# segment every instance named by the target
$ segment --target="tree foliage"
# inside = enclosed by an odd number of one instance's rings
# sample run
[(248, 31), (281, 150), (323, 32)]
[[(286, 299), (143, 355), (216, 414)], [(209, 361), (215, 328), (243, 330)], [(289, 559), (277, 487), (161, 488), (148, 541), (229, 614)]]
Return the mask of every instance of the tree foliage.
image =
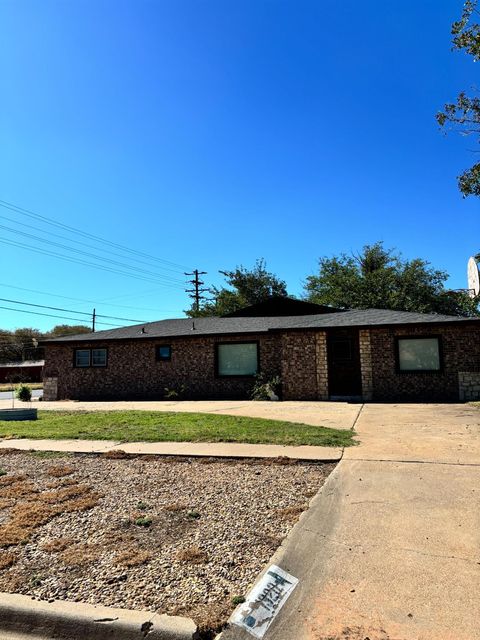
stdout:
[[(479, 136), (480, 132), (480, 98), (473, 96), (468, 96), (465, 92), (461, 92), (454, 103), (447, 103), (442, 110), (436, 114), (437, 121), (441, 127), (457, 131), (465, 136), (474, 135), (476, 142), (480, 142)], [(453, 50), (460, 50), (473, 57), (475, 62), (480, 61), (480, 25), (472, 21), (473, 15), (478, 14), (477, 7), (477, 0), (467, 0), (464, 5), (464, 9), (460, 20), (453, 23), (451, 31), (453, 38)], [(480, 196), (480, 162), (477, 162), (457, 177), (460, 191), (465, 197), (471, 195)]]
[(13, 331), (0, 329), (0, 362), (18, 361), (27, 360), (36, 360), (43, 359), (44, 355), (44, 349), (37, 344), (41, 339), (79, 333), (87, 333), (91, 331), (89, 327), (82, 325), (73, 326), (69, 325), (56, 325), (53, 329), (47, 332), (42, 332), (38, 329), (26, 327), (17, 329)]
[(341, 308), (376, 308), (428, 313), (438, 313), (463, 316), (479, 316), (478, 299), (472, 299), (464, 292), (449, 291), (444, 286), (448, 276), (446, 272), (433, 269), (428, 262), (419, 258), (405, 260), (394, 250), (386, 250), (382, 242), (366, 245), (360, 255), (345, 255), (319, 258), (319, 274), (307, 276), (304, 293), (309, 301)]
[(221, 316), (247, 306), (261, 302), (271, 296), (288, 296), (286, 283), (274, 274), (267, 271), (265, 259), (257, 259), (253, 269), (248, 269), (241, 265), (230, 271), (220, 271), (226, 278), (227, 287), (212, 287), (208, 290), (213, 300), (207, 300), (202, 303), (199, 310), (195, 310), (194, 306), (186, 312), (189, 317)]

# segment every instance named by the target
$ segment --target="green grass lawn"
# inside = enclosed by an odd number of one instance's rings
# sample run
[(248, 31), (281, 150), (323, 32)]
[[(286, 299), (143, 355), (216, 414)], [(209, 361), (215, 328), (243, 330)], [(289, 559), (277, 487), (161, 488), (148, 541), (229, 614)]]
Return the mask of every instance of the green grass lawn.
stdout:
[(264, 443), (294, 445), (349, 446), (356, 444), (353, 440), (354, 431), (348, 430), (340, 430), (297, 423), (246, 417), (199, 413), (152, 412), (142, 411), (80, 412), (38, 411), (38, 421), (13, 422), (9, 421), (0, 421), (0, 437), (11, 436), (24, 438), (79, 439), (113, 440), (126, 442), (143, 441), (151, 442), (162, 441), (221, 442)]
[[(5, 392), (14, 390), (18, 387), (20, 383), (4, 383), (0, 383), (0, 390), (1, 392)], [(43, 389), (43, 383), (31, 383), (25, 382), (27, 383), (21, 383), (26, 385), (31, 388), (30, 389), (34, 390)]]

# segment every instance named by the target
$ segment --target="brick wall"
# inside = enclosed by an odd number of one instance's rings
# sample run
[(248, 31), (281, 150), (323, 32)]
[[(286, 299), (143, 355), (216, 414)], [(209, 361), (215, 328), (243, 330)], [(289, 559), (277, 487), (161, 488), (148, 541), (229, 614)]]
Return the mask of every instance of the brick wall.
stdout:
[[(281, 372), (279, 336), (262, 334), (226, 338), (201, 337), (105, 342), (47, 345), (45, 359), (45, 378), (58, 378), (57, 399), (76, 399), (163, 398), (165, 388), (178, 389), (185, 384), (187, 398), (247, 398), (253, 383), (252, 378), (233, 377), (229, 378), (219, 378), (215, 376), (215, 342), (259, 341), (260, 368), (269, 375), (277, 375)], [(99, 348), (108, 347), (108, 366), (104, 368), (74, 368), (73, 363), (74, 348)], [(157, 344), (172, 344), (171, 361), (156, 361), (155, 348)]]
[(315, 330), (302, 332), (290, 331), (281, 334), (281, 360), (282, 366), (281, 371), (283, 395), (284, 400), (295, 400), (299, 399), (314, 400), (318, 398), (317, 381), (316, 353), (317, 347)]
[[(173, 338), (169, 340), (144, 340), (47, 345), (46, 350), (44, 376), (53, 380), (45, 389), (45, 399), (55, 399), (53, 379), (57, 378), (57, 397), (77, 399), (163, 398), (165, 387), (175, 389), (185, 385), (187, 398), (247, 398), (253, 383), (251, 378), (216, 378), (215, 373), (215, 342), (259, 341), (261, 370), (269, 376), (281, 375), (283, 386), (283, 398), (287, 400), (328, 400), (328, 373), (326, 332), (312, 330), (230, 337), (207, 337)], [(363, 396), (365, 400), (394, 401), (424, 400), (455, 401), (459, 399), (459, 373), (480, 372), (480, 326), (437, 326), (437, 327), (379, 328), (362, 329), (359, 336)], [(442, 371), (433, 373), (400, 373), (396, 371), (395, 350), (395, 336), (415, 336), (420, 335), (441, 335), (444, 367)], [(104, 368), (73, 368), (73, 348), (106, 347), (108, 348), (108, 366)], [(172, 344), (172, 360), (167, 362), (156, 362), (155, 346), (159, 344)]]
[[(480, 366), (480, 326), (455, 326), (406, 327), (392, 328), (370, 328), (373, 393), (373, 400), (413, 400), (459, 401), (458, 372), (478, 371)], [(420, 336), (437, 335), (441, 336), (443, 356), (443, 371), (430, 373), (396, 372), (395, 349), (395, 336)]]

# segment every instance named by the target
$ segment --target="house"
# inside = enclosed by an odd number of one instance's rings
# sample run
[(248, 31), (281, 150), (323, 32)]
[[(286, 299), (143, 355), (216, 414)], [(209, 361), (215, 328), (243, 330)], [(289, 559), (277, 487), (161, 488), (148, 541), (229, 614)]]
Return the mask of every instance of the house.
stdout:
[(19, 382), (41, 382), (42, 378), (42, 373), (44, 364), (44, 360), (28, 360), (24, 361), (19, 361), (0, 363), (0, 382), (10, 382), (14, 383)]
[(294, 315), (284, 315), (277, 299), (270, 304), (261, 303), (226, 317), (172, 319), (92, 333), (45, 340), (44, 399), (101, 399), (162, 398), (166, 390), (184, 390), (184, 396), (193, 399), (217, 398), (222, 399), (247, 398), (257, 372), (281, 377), (283, 399), (291, 400), (361, 399), (371, 401), (462, 401), (480, 398), (480, 319), (375, 309), (341, 311), (319, 305), (285, 302), (285, 308), (295, 309)]

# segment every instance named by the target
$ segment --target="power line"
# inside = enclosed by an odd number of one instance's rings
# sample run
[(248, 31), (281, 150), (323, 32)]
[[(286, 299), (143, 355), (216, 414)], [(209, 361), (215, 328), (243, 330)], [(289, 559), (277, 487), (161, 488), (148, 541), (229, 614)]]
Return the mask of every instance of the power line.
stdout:
[[(55, 315), (42, 313), (43, 312), (37, 312), (21, 309), (13, 309), (9, 307), (1, 306), (0, 305), (0, 309), (11, 311), (24, 313), (28, 314), (41, 316), (50, 317), (58, 319), (72, 320), (78, 322), (80, 318), (74, 318)], [(109, 326), (118, 328), (119, 326), (118, 324), (116, 325), (109, 323), (101, 322), (100, 324), (104, 326)]]
[[(40, 308), (83, 315), (91, 317), (91, 313), (62, 308), (59, 308), (40, 304), (30, 303), (25, 302), (16, 300), (0, 298), (0, 301), (16, 304), (18, 304)], [(130, 322), (143, 323), (148, 322), (144, 320), (133, 319), (118, 317), (114, 317), (106, 315), (95, 314), (97, 318), (98, 317), (109, 319), (113, 319), (125, 321)]]
[(175, 289), (184, 288), (179, 285), (166, 282), (160, 282), (151, 278), (122, 271), (102, 265), (91, 263), (84, 260), (73, 258), (47, 250), (37, 248), (23, 243), (2, 239), (0, 239), (0, 243), (27, 249), (34, 252), (59, 258), (66, 261), (88, 266), (113, 273), (148, 282), (151, 282), (159, 286), (175, 288)]
[[(63, 235), (54, 233), (50, 230), (43, 229), (29, 223), (28, 228), (49, 236), (65, 240), (68, 242), (87, 247), (96, 251), (100, 248), (90, 244), (74, 239), (69, 238)], [(101, 247), (103, 253), (107, 253), (121, 258), (135, 261), (148, 266), (152, 266), (150, 262), (133, 257), (126, 256), (109, 250), (104, 247)], [(16, 220), (4, 215), (0, 215), (0, 218), (18, 225), (22, 225), (25, 224), (21, 221)], [(173, 269), (159, 264), (158, 268), (177, 274), (180, 272), (176, 269)], [(165, 277), (173, 277), (165, 274)], [(13, 230), (3, 227), (12, 232)], [(38, 239), (35, 235), (34, 238)]]
[(0, 199), (0, 206), (4, 208), (12, 210), (25, 216), (39, 220), (47, 224), (57, 227), (93, 240), (113, 247), (134, 255), (138, 255), (161, 263), (170, 265), (181, 270), (188, 268), (177, 263), (153, 256), (144, 252), (132, 249), (106, 239), (59, 222), (55, 220), (36, 213), (31, 210), (21, 207), (7, 201)]
[(0, 228), (10, 233), (12, 233), (51, 245), (68, 251), (72, 251), (78, 254), (117, 266), (151, 276), (155, 278), (168, 280), (166, 281), (183, 285), (182, 281), (167, 275), (160, 274), (143, 269), (139, 267), (133, 266), (114, 260), (88, 252), (53, 241), (42, 238), (42, 239), (32, 234), (22, 231), (10, 228), (4, 225), (0, 225)]
[[(110, 303), (106, 302), (109, 298), (100, 301), (94, 300), (84, 299), (41, 291), (28, 288), (20, 287), (0, 282), (0, 287), (6, 287), (11, 289), (44, 295), (46, 296), (59, 298), (83, 303), (87, 303), (95, 305), (102, 304), (109, 307), (115, 307), (127, 309), (133, 309), (140, 311), (159, 313), (159, 309), (147, 308), (142, 308), (135, 306)], [(125, 294), (133, 297), (137, 294)], [(176, 310), (167, 310), (162, 311), (178, 311)], [(123, 295), (117, 297), (124, 297)]]

